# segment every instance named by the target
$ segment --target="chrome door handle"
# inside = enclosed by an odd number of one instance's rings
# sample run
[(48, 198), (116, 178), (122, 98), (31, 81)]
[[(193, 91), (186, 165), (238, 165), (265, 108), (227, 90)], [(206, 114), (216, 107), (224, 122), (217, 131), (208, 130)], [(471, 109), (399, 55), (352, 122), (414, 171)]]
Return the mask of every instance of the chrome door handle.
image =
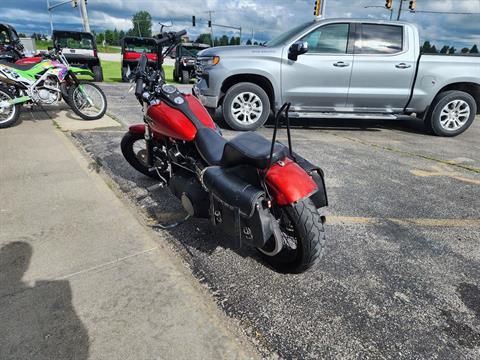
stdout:
[(333, 64), (333, 66), (338, 67), (346, 67), (350, 65), (350, 64), (342, 62), (344, 61), (339, 61), (339, 62)]
[(395, 67), (401, 69), (406, 69), (411, 67), (411, 65), (408, 65), (404, 63), (399, 63), (401, 64), (396, 64)]

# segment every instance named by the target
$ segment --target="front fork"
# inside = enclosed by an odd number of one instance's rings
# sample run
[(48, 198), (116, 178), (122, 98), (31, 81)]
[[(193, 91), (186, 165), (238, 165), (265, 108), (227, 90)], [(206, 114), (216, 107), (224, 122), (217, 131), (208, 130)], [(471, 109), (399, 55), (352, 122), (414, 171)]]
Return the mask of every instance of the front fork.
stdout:
[(148, 167), (150, 168), (154, 167), (153, 148), (153, 143), (151, 131), (149, 125), (147, 121), (146, 115), (148, 107), (148, 104), (144, 103), (143, 105), (144, 117), (145, 127), (145, 131), (144, 136), (146, 144), (146, 158)]

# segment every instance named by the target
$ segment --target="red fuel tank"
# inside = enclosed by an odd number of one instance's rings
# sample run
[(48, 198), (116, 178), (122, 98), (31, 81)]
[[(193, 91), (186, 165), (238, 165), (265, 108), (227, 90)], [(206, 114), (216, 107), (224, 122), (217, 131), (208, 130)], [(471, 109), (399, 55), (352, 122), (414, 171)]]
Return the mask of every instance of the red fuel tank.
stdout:
[[(148, 120), (152, 131), (178, 140), (191, 141), (196, 137), (196, 129), (192, 122), (180, 111), (171, 107), (167, 104), (163, 102), (157, 105), (150, 106), (147, 111)], [(215, 124), (207, 111), (199, 101), (197, 98), (189, 94), (184, 96), (191, 110), (205, 126), (213, 129), (215, 128)]]

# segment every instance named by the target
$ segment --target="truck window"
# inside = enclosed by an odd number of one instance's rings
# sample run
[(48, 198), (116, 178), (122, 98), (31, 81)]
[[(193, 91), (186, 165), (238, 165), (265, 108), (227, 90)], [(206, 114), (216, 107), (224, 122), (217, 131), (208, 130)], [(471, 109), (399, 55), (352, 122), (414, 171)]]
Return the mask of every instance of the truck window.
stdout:
[(401, 52), (403, 48), (403, 26), (370, 24), (362, 24), (355, 46), (355, 54), (393, 54)]
[(349, 24), (332, 24), (319, 27), (301, 39), (301, 41), (307, 42), (309, 46), (308, 53), (346, 53), (347, 49), (349, 29)]

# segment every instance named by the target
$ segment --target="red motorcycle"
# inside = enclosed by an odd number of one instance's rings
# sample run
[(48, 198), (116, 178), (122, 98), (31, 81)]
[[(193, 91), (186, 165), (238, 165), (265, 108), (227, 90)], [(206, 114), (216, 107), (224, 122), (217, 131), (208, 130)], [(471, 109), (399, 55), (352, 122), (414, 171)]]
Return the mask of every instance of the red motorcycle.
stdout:
[[(272, 142), (255, 132), (242, 133), (231, 140), (225, 139), (205, 108), (193, 95), (181, 93), (176, 87), (165, 83), (160, 71), (147, 67), (147, 57), (143, 55), (134, 76), (136, 84), (135, 95), (144, 108), (144, 123), (131, 126), (121, 141), (121, 149), (125, 158), (136, 170), (159, 181), (168, 186), (190, 216), (209, 219), (233, 238), (232, 248), (240, 248), (244, 243), (255, 246), (267, 262), (278, 271), (298, 273), (307, 270), (320, 260), (325, 248), (324, 219), (318, 210), (327, 205), (327, 198), (322, 170), (292, 151), (288, 116), (289, 104), (285, 104), (277, 114)], [(161, 46), (177, 44), (185, 31), (177, 33), (164, 33), (158, 40), (158, 58), (162, 57)], [(286, 115), (288, 147), (276, 141), (276, 135), (282, 113)]]

